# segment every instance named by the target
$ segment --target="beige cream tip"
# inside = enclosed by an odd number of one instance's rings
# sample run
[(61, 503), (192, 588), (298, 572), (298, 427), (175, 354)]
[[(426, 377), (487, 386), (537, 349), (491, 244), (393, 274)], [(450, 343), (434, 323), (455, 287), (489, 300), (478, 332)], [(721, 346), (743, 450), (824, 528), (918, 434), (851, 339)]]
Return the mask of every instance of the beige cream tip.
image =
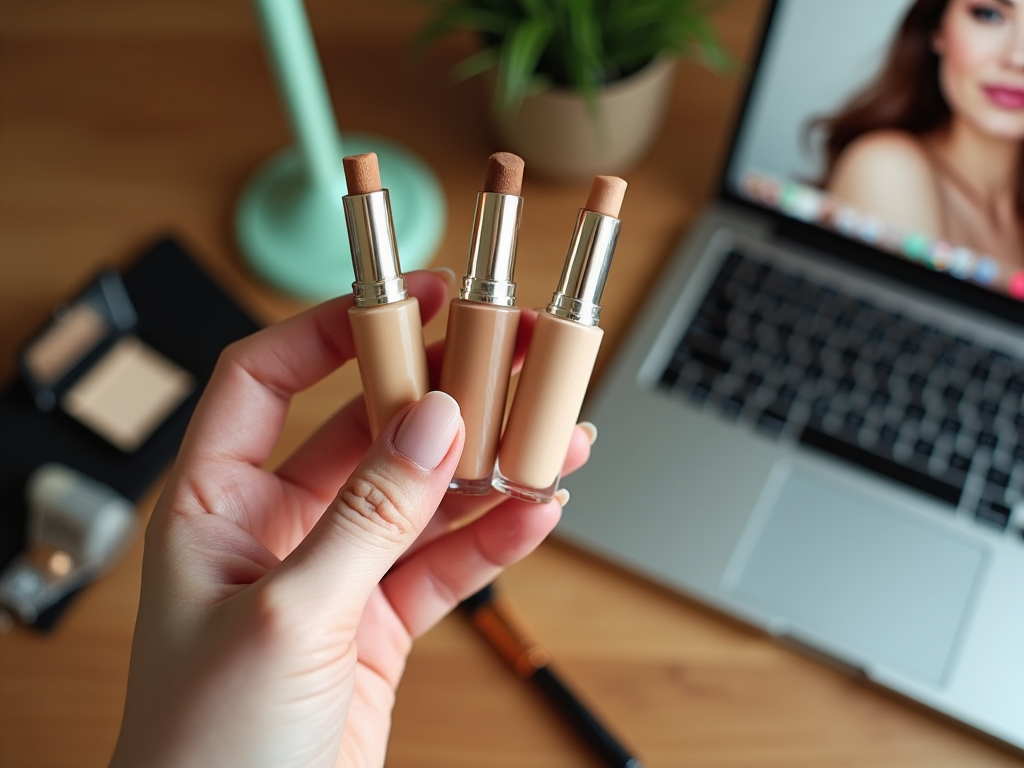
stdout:
[(521, 194), (524, 169), (524, 161), (515, 154), (504, 152), (499, 152), (491, 155), (488, 159), (483, 192), (489, 192), (517, 196)]
[(595, 177), (589, 196), (585, 205), (586, 210), (618, 218), (627, 186), (627, 182), (618, 177), (600, 175)]
[(366, 194), (378, 191), (382, 189), (377, 157), (375, 153), (367, 153), (343, 157), (343, 164), (349, 195)]

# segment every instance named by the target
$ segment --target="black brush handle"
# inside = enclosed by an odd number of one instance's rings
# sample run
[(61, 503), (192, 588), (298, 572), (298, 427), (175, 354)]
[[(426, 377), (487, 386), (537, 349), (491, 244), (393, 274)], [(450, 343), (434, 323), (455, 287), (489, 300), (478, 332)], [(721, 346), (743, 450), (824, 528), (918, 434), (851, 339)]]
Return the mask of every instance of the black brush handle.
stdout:
[(579, 700), (548, 666), (542, 666), (537, 669), (532, 678), (544, 693), (600, 758), (603, 764), (609, 768), (641, 768), (642, 764), (639, 759), (631, 754), (615, 739), (595, 716), (583, 706)]

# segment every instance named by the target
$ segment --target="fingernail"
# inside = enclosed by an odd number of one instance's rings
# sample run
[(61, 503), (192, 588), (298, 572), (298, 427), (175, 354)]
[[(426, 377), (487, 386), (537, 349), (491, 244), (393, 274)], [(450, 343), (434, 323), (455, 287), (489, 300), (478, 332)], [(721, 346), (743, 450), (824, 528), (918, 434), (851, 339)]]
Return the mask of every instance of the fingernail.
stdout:
[(577, 425), (586, 433), (591, 446), (596, 442), (598, 435), (598, 431), (595, 425), (590, 422), (581, 422)]
[(564, 508), (569, 501), (571, 497), (569, 491), (563, 488), (556, 491), (554, 495), (555, 500), (559, 503), (560, 506)]
[(450, 288), (455, 282), (457, 278), (456, 274), (452, 269), (445, 267), (437, 267), (429, 270), (431, 272), (443, 278), (447, 283)]
[(397, 451), (424, 469), (435, 469), (447, 454), (458, 432), (460, 421), (460, 409), (458, 403), (448, 394), (438, 391), (432, 391), (427, 393), (410, 411), (398, 429), (394, 441), (394, 446)]

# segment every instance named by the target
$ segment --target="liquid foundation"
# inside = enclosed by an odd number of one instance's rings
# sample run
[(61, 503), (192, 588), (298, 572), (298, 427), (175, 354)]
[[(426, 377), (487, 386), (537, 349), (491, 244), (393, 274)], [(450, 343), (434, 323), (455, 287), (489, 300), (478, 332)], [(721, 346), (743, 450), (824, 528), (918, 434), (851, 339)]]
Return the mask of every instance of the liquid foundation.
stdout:
[(459, 296), (451, 301), (439, 389), (453, 396), (460, 406), (465, 424), (465, 443), (462, 456), (449, 486), (451, 492), (463, 494), (485, 494), (490, 492), (499, 436), (504, 415), (520, 311), (515, 305), (515, 284), (512, 280), (523, 202), (520, 195), (524, 161), (510, 153), (496, 153), (489, 158), (484, 189), (477, 197), (467, 270)]
[(399, 263), (388, 192), (381, 185), (376, 154), (370, 153), (346, 157), (342, 160), (349, 192), (343, 201), (355, 277), (353, 285), (354, 306), (348, 311), (364, 394), (371, 436), (375, 439), (399, 410), (423, 397), (430, 389), (418, 300), (409, 296)]
[(553, 498), (604, 333), (599, 327), (600, 301), (620, 229), (618, 216), (627, 183), (617, 177), (597, 176), (585, 207), (580, 211), (558, 287), (545, 311), (538, 318), (502, 439), (492, 487), (512, 497), (544, 504)]

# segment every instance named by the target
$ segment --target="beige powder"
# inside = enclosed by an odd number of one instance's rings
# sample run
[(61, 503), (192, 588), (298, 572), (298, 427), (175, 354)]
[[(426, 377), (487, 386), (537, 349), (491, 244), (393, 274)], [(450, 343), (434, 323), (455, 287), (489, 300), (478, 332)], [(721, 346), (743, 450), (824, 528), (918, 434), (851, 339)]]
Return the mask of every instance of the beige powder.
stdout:
[(192, 375), (164, 357), (134, 336), (125, 336), (64, 394), (61, 405), (65, 411), (125, 452), (134, 451), (195, 390), (196, 382)]
[(63, 376), (102, 340), (109, 327), (105, 319), (86, 302), (80, 302), (61, 314), (51, 327), (28, 348), (25, 354), (26, 367), (38, 381), (44, 384), (51, 384)]

